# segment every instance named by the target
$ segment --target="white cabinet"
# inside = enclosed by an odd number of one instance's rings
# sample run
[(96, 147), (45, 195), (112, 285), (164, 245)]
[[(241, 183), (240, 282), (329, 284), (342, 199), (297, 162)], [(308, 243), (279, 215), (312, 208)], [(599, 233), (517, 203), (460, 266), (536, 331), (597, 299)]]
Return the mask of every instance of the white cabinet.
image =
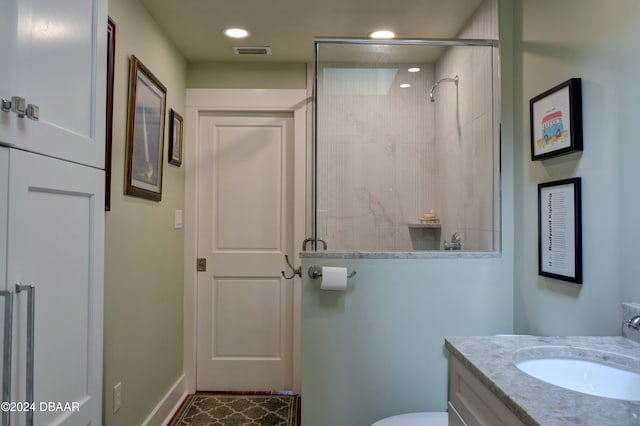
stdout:
[[(102, 333), (104, 231), (104, 173), (100, 170), (13, 149), (0, 148), (0, 165), (8, 163), (8, 198), (6, 251), (6, 289), (13, 292), (13, 361), (11, 401), (27, 401), (28, 327), (28, 296), (26, 292), (15, 293), (15, 283), (33, 286), (35, 295), (34, 326), (34, 424), (97, 425), (101, 423)], [(25, 413), (14, 413), (12, 424), (27, 424)], [(52, 411), (50, 402), (63, 404)], [(5, 190), (0, 187), (0, 199)]]
[[(104, 168), (104, 139), (106, 84), (107, 2), (103, 0), (0, 0), (0, 57), (2, 61), (0, 68), (0, 97), (3, 101), (0, 110), (0, 144), (17, 147), (22, 149), (97, 167)], [(14, 110), (19, 102), (10, 102), (14, 96), (24, 98), (24, 107), (35, 104), (39, 109), (39, 120), (31, 119)]]
[(518, 426), (523, 424), (499, 399), (454, 356), (450, 356), (449, 363), (449, 425), (480, 426)]
[[(2, 362), (2, 400), (9, 405), (0, 412), (3, 426), (10, 420), (12, 425), (101, 425), (104, 247), (104, 185), (107, 0), (0, 0), (0, 176), (0, 322)], [(24, 107), (33, 106), (23, 114), (16, 97), (24, 98)]]

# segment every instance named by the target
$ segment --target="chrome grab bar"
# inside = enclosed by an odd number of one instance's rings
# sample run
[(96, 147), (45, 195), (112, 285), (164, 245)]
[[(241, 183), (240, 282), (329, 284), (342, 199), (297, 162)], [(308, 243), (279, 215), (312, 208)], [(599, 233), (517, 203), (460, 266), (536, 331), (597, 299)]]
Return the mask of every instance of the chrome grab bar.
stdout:
[[(4, 319), (3, 342), (3, 355), (2, 370), (3, 374), (2, 383), (2, 402), (11, 402), (11, 387), (12, 365), (12, 342), (13, 320), (13, 292), (6, 290), (0, 290), (0, 296), (4, 296)], [(9, 426), (11, 419), (9, 410), (2, 411), (2, 426)]]
[[(26, 402), (31, 406), (34, 402), (34, 367), (35, 315), (35, 287), (31, 285), (16, 284), (15, 290), (16, 294), (26, 290), (28, 296), (27, 303), (27, 340), (26, 344), (27, 350), (26, 373)], [(26, 415), (26, 426), (33, 426), (33, 422), (34, 410), (27, 410)]]

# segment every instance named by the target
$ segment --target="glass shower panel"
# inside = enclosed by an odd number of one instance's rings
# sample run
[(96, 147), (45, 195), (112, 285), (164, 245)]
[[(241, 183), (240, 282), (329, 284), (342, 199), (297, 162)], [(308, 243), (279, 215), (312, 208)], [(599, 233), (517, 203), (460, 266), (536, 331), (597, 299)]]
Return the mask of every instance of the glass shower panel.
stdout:
[(494, 67), (497, 55), (492, 42), (483, 41), (481, 46), (470, 46), (466, 43), (435, 43), (410, 41), (391, 44), (341, 40), (316, 43), (314, 146), (314, 231), (316, 237), (327, 242), (331, 250), (360, 251), (394, 251), (439, 250), (451, 247), (445, 244), (456, 232), (462, 241), (456, 249), (472, 251), (496, 251), (496, 209), (499, 184), (497, 157), (497, 122)]

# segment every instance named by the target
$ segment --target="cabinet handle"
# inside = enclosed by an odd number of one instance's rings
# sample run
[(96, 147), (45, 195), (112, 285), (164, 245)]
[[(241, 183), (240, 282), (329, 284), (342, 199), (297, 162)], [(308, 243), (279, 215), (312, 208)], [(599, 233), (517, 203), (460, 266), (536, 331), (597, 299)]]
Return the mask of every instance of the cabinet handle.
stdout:
[[(0, 296), (4, 296), (4, 319), (3, 342), (3, 353), (2, 370), (3, 374), (2, 385), (2, 401), (7, 402), (11, 402), (11, 387), (12, 365), (12, 352), (13, 310), (13, 294), (11, 291), (4, 290), (0, 291)], [(10, 410), (4, 410), (2, 413), (2, 425), (10, 426)]]
[[(19, 293), (25, 290), (28, 294), (27, 305), (27, 340), (26, 344), (27, 348), (26, 373), (26, 402), (31, 406), (34, 401), (34, 366), (35, 312), (35, 289), (33, 285), (28, 285), (16, 284), (15, 292)], [(33, 410), (28, 410), (26, 414), (26, 426), (33, 426)]]
[(28, 104), (27, 107), (26, 112), (27, 118), (37, 121), (39, 120), (39, 114), (40, 114), (39, 110), (39, 106), (32, 104)]
[(5, 112), (10, 112), (11, 110), (11, 100), (3, 98), (2, 98), (0, 102), (0, 109)]
[(22, 118), (25, 116), (26, 110), (26, 100), (22, 97), (16, 96), (12, 96), (11, 103), (11, 109), (12, 111), (17, 113), (18, 117)]

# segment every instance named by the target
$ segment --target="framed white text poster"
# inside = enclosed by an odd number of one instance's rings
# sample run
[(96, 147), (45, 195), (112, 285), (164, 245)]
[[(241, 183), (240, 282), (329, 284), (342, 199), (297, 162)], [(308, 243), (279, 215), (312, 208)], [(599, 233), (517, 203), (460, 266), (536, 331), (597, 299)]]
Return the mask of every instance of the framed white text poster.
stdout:
[(581, 222), (581, 177), (538, 184), (539, 248), (539, 275), (575, 283), (582, 284), (582, 245)]

